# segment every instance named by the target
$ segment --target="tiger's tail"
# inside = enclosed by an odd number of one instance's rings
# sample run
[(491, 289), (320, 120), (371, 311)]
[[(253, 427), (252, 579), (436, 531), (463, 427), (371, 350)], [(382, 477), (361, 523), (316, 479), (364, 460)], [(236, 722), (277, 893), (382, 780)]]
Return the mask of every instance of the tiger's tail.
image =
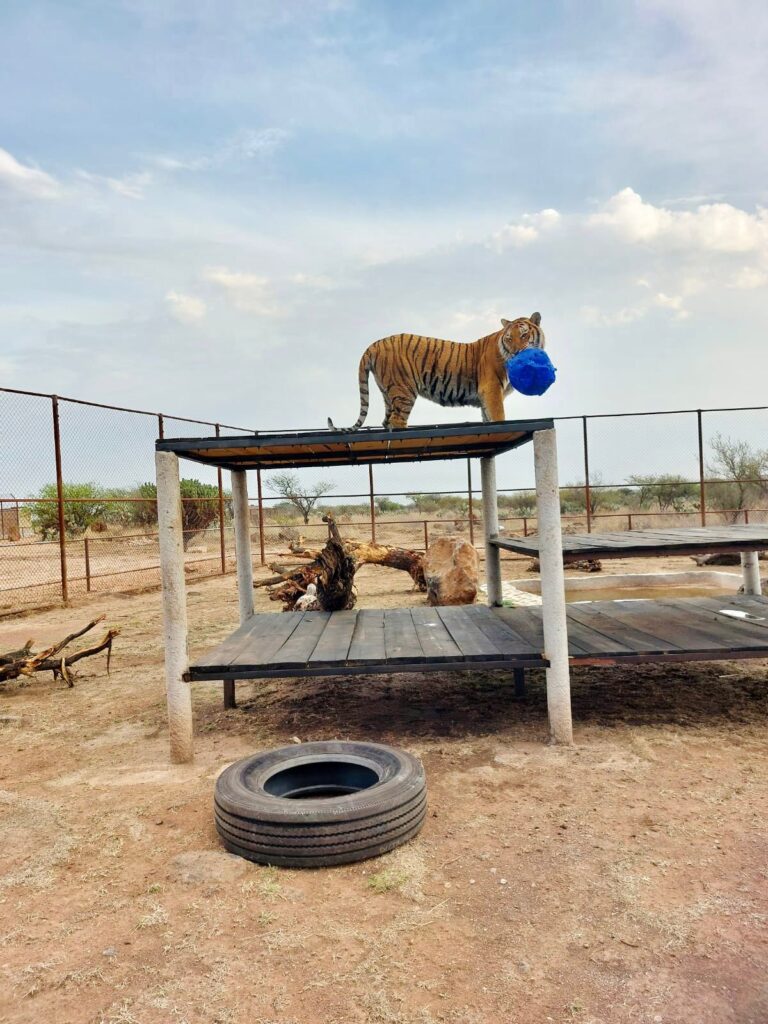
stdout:
[(332, 430), (338, 430), (342, 432), (350, 432), (358, 430), (363, 424), (367, 416), (369, 405), (369, 389), (368, 378), (372, 368), (372, 362), (370, 352), (366, 350), (360, 362), (359, 371), (360, 413), (357, 421), (351, 427), (341, 428), (336, 428), (330, 418), (327, 419), (328, 428)]

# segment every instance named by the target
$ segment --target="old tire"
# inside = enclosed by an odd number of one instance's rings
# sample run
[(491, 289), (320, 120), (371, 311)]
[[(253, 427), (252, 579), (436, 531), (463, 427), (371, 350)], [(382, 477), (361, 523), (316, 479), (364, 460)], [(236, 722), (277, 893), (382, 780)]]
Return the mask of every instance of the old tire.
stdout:
[(259, 863), (295, 867), (318, 867), (359, 861), (388, 851), (411, 839), (421, 830), (426, 812), (426, 779), (420, 762), (409, 754), (381, 744), (334, 741), (294, 745), (258, 754), (229, 765), (216, 782), (214, 810), (216, 828), (227, 850)]

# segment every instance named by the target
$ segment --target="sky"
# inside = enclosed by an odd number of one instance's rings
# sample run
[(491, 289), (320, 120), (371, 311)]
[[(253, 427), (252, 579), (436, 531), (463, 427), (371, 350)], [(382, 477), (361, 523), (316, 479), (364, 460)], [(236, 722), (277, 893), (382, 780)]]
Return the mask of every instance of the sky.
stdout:
[[(403, 331), (470, 342), (500, 327), (500, 321), (539, 311), (559, 380), (543, 398), (508, 398), (508, 418), (765, 403), (768, 292), (768, 132), (768, 8), (762, 0), (461, 0), (229, 0), (5, 0), (0, 15), (0, 341), (0, 384), (271, 430), (351, 423), (358, 413), (357, 362), (371, 340)], [(629, 442), (646, 454), (627, 473), (667, 467), (665, 431), (634, 427), (627, 437), (605, 428), (606, 470), (613, 476)], [(411, 423), (455, 421), (477, 416), (418, 401)], [(433, 465), (419, 470), (420, 486), (452, 486), (456, 468)], [(382, 471), (387, 488), (413, 487), (412, 470)], [(383, 403), (375, 395), (368, 423), (381, 422)]]

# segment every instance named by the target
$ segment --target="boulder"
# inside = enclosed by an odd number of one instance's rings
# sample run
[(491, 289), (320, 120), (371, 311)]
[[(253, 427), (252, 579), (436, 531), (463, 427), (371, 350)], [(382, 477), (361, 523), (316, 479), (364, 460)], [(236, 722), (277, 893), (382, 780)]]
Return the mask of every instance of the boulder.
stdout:
[(478, 592), (479, 559), (475, 547), (461, 537), (445, 536), (435, 540), (428, 548), (425, 561), (425, 574), (427, 586), (427, 601), (429, 605), (462, 605), (474, 603)]

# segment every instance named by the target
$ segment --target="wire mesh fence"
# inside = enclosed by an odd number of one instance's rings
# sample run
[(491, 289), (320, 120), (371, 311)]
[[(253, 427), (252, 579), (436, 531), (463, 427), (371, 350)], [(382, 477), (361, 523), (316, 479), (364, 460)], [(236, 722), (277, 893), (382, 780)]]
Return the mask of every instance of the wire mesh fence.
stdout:
[[(252, 433), (253, 429), (0, 388), (0, 616), (86, 594), (156, 587), (160, 583), (154, 462), (154, 439)], [(567, 533), (768, 521), (768, 407), (564, 417), (557, 420), (563, 525)], [(306, 517), (293, 496), (259, 473), (251, 474), (251, 514), (255, 556), (265, 565), (283, 553), (322, 547), (328, 532), (321, 515), (328, 510), (349, 534), (385, 544), (424, 550), (438, 535), (457, 534), (479, 545), (482, 537), (482, 507), (478, 471), (468, 462), (450, 463), (454, 490), (389, 492), (388, 467), (356, 469), (351, 494), (329, 493), (317, 498)], [(229, 483), (215, 468), (183, 464), (182, 499), (187, 575), (196, 578), (234, 571), (235, 558)], [(532, 460), (510, 451), (497, 459), (501, 530), (526, 536), (537, 529)], [(297, 494), (311, 493), (298, 476)]]

